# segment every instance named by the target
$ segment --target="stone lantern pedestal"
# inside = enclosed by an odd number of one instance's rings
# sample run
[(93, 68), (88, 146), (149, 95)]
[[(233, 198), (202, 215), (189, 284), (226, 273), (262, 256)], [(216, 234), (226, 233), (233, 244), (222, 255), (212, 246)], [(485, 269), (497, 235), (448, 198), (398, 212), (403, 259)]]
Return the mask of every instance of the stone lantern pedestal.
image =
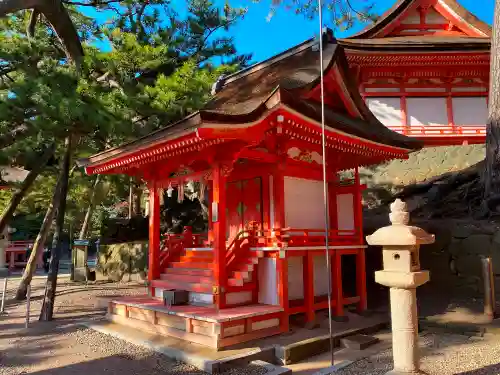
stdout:
[(418, 323), (416, 296), (416, 288), (429, 281), (429, 272), (420, 269), (419, 252), (420, 245), (434, 243), (434, 236), (427, 233), (421, 228), (409, 226), (409, 215), (406, 204), (398, 199), (391, 206), (390, 220), (392, 225), (379, 229), (367, 238), (368, 245), (383, 246), (383, 270), (375, 272), (375, 282), (390, 288), (391, 321), (392, 327), (394, 369), (388, 374), (421, 374), (419, 368)]

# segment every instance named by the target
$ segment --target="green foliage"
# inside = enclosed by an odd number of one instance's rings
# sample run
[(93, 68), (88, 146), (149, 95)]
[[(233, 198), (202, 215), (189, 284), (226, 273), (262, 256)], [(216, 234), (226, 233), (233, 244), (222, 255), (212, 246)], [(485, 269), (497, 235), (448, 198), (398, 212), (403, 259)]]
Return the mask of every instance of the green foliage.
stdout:
[[(366, 0), (323, 0), (323, 7), (324, 17), (326, 21), (330, 21), (339, 31), (344, 31), (349, 29), (359, 22), (363, 23), (374, 22), (378, 19), (378, 15), (373, 11), (374, 1)], [(294, 11), (297, 14), (301, 14), (308, 19), (312, 20), (317, 18), (319, 9), (317, 0), (274, 0), (267, 19), (271, 19), (274, 14), (281, 8)]]
[[(93, 7), (110, 15), (109, 20), (99, 26), (94, 19), (84, 15), (69, 1), (64, 2), (82, 39), (86, 57), (77, 71), (74, 65), (68, 63), (64, 49), (51, 27), (43, 18), (38, 22), (34, 38), (30, 39), (25, 33), (29, 17), (28, 12), (20, 12), (0, 20), (0, 165), (28, 166), (36, 160), (43, 145), (55, 139), (57, 146), (56, 157), (51, 166), (37, 180), (18, 210), (18, 215), (38, 216), (44, 212), (51, 200), (58, 173), (58, 162), (64, 151), (64, 139), (69, 133), (75, 137), (75, 158), (86, 156), (120, 144), (181, 119), (188, 114), (201, 108), (210, 98), (211, 87), (220, 75), (232, 72), (246, 64), (251, 56), (237, 55), (233, 40), (225, 35), (225, 31), (245, 14), (245, 9), (234, 9), (228, 6), (220, 9), (207, 0), (188, 0), (188, 16), (180, 17), (168, 0), (110, 1), (83, 0), (81, 7)], [(84, 218), (95, 178), (84, 175), (82, 171), (75, 171), (70, 180), (66, 219), (77, 231)], [(118, 202), (128, 199), (128, 180), (123, 176), (106, 176), (99, 186), (97, 205), (92, 217), (94, 231), (102, 219), (113, 214), (113, 208)], [(91, 44), (98, 38), (108, 41), (111, 49), (100, 50)], [(4, 208), (11, 195), (10, 191), (0, 191), (0, 211)]]

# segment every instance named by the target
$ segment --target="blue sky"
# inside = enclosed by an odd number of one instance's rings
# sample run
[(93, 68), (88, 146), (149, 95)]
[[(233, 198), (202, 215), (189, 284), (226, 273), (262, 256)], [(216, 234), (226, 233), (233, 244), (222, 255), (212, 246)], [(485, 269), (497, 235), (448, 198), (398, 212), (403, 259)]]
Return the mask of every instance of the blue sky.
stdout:
[[(251, 0), (230, 0), (230, 4), (234, 7), (239, 6), (248, 8), (248, 12), (243, 20), (230, 29), (229, 34), (235, 38), (235, 43), (239, 53), (253, 53), (253, 62), (261, 61), (293, 46), (319, 33), (318, 21), (307, 20), (301, 15), (297, 15), (292, 11), (281, 9), (269, 20), (267, 18), (270, 7), (270, 0), (261, 0), (257, 4)], [(492, 23), (494, 0), (459, 0), (460, 3), (485, 22)], [(396, 0), (376, 0), (375, 12), (381, 14), (393, 5)], [(336, 37), (344, 37), (360, 29), (363, 25), (358, 26), (346, 32), (336, 32)], [(365, 0), (351, 0), (352, 5), (363, 5)], [(213, 0), (217, 4), (223, 5), (226, 0)], [(328, 14), (325, 14), (325, 21), (329, 21)], [(331, 22), (325, 22), (326, 25), (331, 26)], [(172, 0), (177, 3), (184, 0)]]
[[(240, 52), (253, 53), (255, 61), (260, 61), (293, 46), (318, 33), (319, 29), (317, 20), (313, 21), (306, 20), (303, 16), (294, 14), (293, 12), (280, 9), (276, 15), (268, 22), (266, 18), (269, 11), (269, 1), (264, 1), (256, 4), (246, 0), (234, 0), (230, 3), (234, 6), (240, 4), (249, 8), (248, 12), (245, 18), (229, 32), (236, 38), (236, 45)], [(492, 24), (494, 0), (458, 0), (461, 4), (481, 19)], [(377, 0), (375, 9), (378, 15), (383, 13), (394, 4), (396, 0)], [(363, 27), (359, 26), (344, 33), (336, 33), (337, 37), (347, 36)], [(354, 7), (355, 3), (361, 4), (361, 0), (351, 1)]]

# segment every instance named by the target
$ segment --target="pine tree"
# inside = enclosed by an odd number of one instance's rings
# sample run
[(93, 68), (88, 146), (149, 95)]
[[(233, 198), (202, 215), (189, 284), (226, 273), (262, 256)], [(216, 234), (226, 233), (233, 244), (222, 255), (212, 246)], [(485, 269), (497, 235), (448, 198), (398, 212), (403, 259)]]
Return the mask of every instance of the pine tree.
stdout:
[[(73, 148), (75, 158), (88, 155), (127, 141), (173, 122), (202, 107), (210, 97), (210, 89), (219, 75), (233, 71), (246, 64), (251, 56), (239, 56), (231, 39), (224, 36), (224, 31), (240, 18), (244, 12), (226, 7), (221, 10), (204, 1), (190, 1), (188, 16), (181, 19), (171, 10), (167, 1), (156, 0), (155, 2), (120, 2), (120, 13), (108, 25), (97, 25), (94, 20), (69, 7), (72, 21), (78, 31), (85, 55), (77, 67), (65, 58), (67, 49), (45, 17), (40, 17), (36, 28), (26, 31), (25, 26), (31, 20), (32, 12), (18, 12), (0, 20), (0, 150), (0, 164), (22, 165), (44, 144), (53, 141), (56, 148), (54, 160), (43, 174), (44, 178), (36, 181), (30, 193), (19, 206), (20, 211), (53, 214), (56, 203), (50, 206), (51, 196), (57, 197), (58, 160), (63, 160), (65, 152), (64, 141), (68, 132), (80, 140)], [(92, 179), (77, 171), (72, 173), (67, 210), (60, 213), (58, 222), (64, 224), (64, 215), (77, 216), (82, 223), (84, 209), (92, 188)], [(102, 180), (103, 190), (114, 190), (118, 194), (108, 194), (107, 203), (112, 205), (125, 196), (123, 176), (108, 176)], [(33, 253), (17, 294), (17, 298), (24, 298), (26, 287), (30, 281), (36, 257)], [(46, 318), (50, 320), (55, 285), (48, 286)], [(91, 44), (98, 37), (108, 41), (111, 49), (103, 52)], [(42, 248), (51, 225), (42, 225), (37, 248)], [(0, 191), (0, 204), (9, 194)], [(168, 17), (159, 13), (158, 8), (167, 9)], [(57, 280), (56, 266), (50, 280)], [(57, 229), (59, 237), (64, 226), (60, 224)], [(132, 18), (127, 13), (131, 8), (134, 13)], [(111, 2), (103, 7), (109, 10)]]

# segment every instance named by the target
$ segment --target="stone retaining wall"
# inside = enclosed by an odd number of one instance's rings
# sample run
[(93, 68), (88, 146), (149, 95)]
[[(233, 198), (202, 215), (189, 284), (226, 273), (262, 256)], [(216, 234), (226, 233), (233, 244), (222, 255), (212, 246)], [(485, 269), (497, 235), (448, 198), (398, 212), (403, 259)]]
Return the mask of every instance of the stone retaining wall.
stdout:
[(97, 257), (96, 274), (97, 279), (105, 279), (115, 281), (119, 281), (126, 277), (130, 279), (133, 275), (137, 280), (145, 280), (148, 262), (148, 242), (130, 242), (126, 243), (104, 245), (100, 246)]
[[(435, 235), (436, 239), (435, 244), (422, 246), (420, 254), (422, 268), (431, 271), (431, 281), (422, 288), (431, 289), (437, 293), (442, 293), (447, 295), (458, 294), (463, 297), (483, 298), (483, 283), (481, 269), (481, 257), (486, 256), (492, 257), (496, 283), (496, 293), (500, 298), (500, 226), (487, 222), (468, 220), (434, 220), (430, 221), (414, 220), (412, 224), (418, 226)], [(384, 225), (388, 225), (387, 221), (382, 218), (376, 224), (373, 220), (369, 223), (365, 223), (365, 234), (369, 234)]]

